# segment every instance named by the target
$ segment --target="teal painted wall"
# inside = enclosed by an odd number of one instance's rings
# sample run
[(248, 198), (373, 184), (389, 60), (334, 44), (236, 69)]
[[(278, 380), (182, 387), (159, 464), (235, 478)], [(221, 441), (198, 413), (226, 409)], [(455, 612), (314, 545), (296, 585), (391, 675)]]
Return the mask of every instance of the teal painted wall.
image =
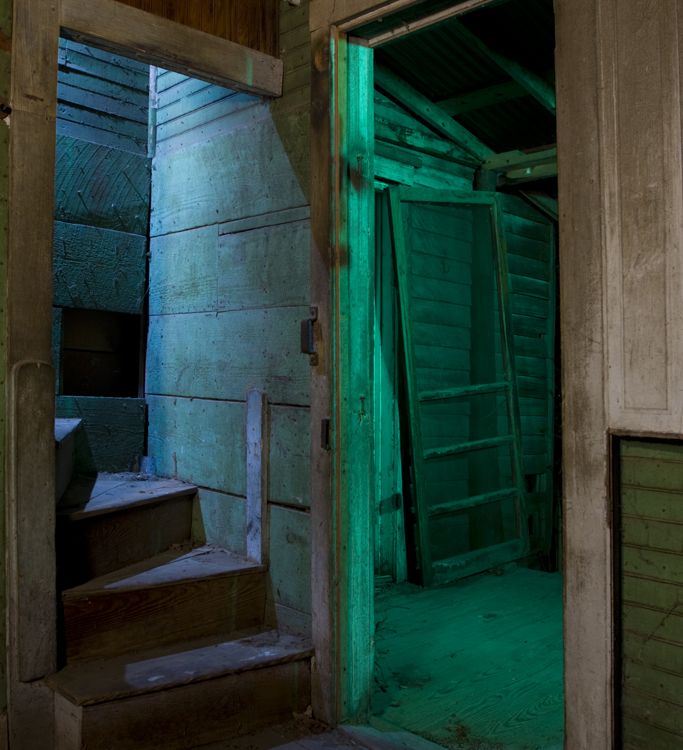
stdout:
[[(143, 313), (146, 283), (151, 166), (148, 152), (149, 68), (143, 64), (71, 41), (61, 40), (59, 54), (57, 141), (55, 198), (53, 354), (57, 373), (57, 416), (84, 418), (84, 429), (79, 433), (76, 466), (79, 472), (118, 471), (133, 469), (139, 456), (144, 453), (145, 417), (144, 400), (73, 395), (63, 396), (60, 356), (65, 308), (126, 313), (140, 317)], [(113, 344), (108, 333), (89, 331), (88, 352), (82, 355), (86, 367), (91, 358), (106, 359)]]
[(281, 49), (285, 68), (284, 97), (274, 102), (228, 90), (167, 71), (158, 71), (155, 94), (156, 142), (152, 176), (149, 337), (147, 349), (146, 390), (149, 413), (149, 450), (159, 473), (191, 481), (201, 488), (194, 526), (195, 541), (217, 544), (241, 553), (246, 549), (245, 494), (246, 490), (245, 399), (250, 387), (265, 390), (271, 409), (269, 494), (272, 603), (283, 621), (306, 631), (310, 620), (310, 486), (309, 362), (299, 351), (299, 322), (308, 316), (310, 232), (308, 197), (309, 38), (307, 2), (296, 8), (281, 3)]

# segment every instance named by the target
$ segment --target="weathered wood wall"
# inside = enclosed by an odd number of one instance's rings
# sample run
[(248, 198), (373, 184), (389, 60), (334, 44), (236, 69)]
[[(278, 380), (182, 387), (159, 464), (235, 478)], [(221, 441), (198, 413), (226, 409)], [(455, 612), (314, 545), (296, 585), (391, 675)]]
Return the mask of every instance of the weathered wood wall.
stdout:
[(203, 0), (118, 0), (126, 4), (210, 34), (224, 38), (274, 56), (278, 55), (278, 22), (279, 0)]
[(150, 308), (146, 390), (149, 407), (149, 449), (160, 473), (187, 479), (200, 486), (200, 501), (195, 520), (195, 537), (244, 553), (246, 541), (245, 495), (246, 491), (245, 401), (248, 388), (263, 388), (271, 405), (269, 501), (272, 602), (281, 621), (296, 628), (310, 629), (310, 404), (308, 358), (299, 353), (299, 321), (309, 316), (308, 102), (309, 98), (307, 4), (295, 8), (281, 3), (280, 37), (285, 69), (284, 98), (271, 102), (159, 70), (156, 82), (156, 144), (152, 181)]
[[(85, 419), (77, 450), (77, 469), (86, 472), (127, 470), (144, 451), (145, 420), (143, 400), (70, 396), (61, 396), (60, 355), (63, 333), (61, 312), (64, 307), (142, 315), (145, 295), (151, 174), (148, 152), (149, 68), (144, 64), (74, 42), (61, 40), (59, 52), (56, 175), (55, 181), (54, 282), (53, 356), (57, 374), (57, 411), (59, 416), (79, 416)], [(94, 358), (101, 358), (102, 343), (92, 344)]]
[(620, 480), (617, 524), (620, 534), (618, 556), (618, 571), (621, 603), (618, 610), (621, 665), (620, 672), (621, 746), (626, 750), (666, 750), (683, 745), (683, 607), (680, 594), (683, 583), (683, 448), (680, 444), (625, 440), (620, 442)]

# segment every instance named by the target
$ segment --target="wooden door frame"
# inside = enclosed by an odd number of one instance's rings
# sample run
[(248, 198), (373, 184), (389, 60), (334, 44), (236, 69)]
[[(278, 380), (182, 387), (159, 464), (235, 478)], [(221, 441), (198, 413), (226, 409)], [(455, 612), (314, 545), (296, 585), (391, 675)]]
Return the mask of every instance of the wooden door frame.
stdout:
[[(359, 398), (364, 395), (363, 414), (371, 413), (371, 373), (348, 372), (349, 344), (369, 324), (370, 309), (349, 309), (348, 279), (354, 277), (354, 258), (360, 256), (364, 266), (374, 251), (367, 235), (347, 223), (350, 204), (361, 205), (371, 151), (350, 130), (359, 119), (358, 106), (368, 87), (356, 82), (358, 97), (348, 99), (348, 36), (362, 24), (413, 4), (415, 0), (380, 2), (365, 0), (312, 0), (310, 22), (313, 61), (312, 122), (312, 293), (333, 340), (319, 372), (314, 374), (313, 417), (333, 414), (332, 466), (313, 479), (314, 566), (313, 593), (317, 671), (314, 675), (316, 714), (332, 720), (366, 720), (372, 683), (373, 590), (371, 581), (373, 488), (363, 454), (372, 444), (371, 424), (361, 425)], [(555, 0), (560, 217), (560, 265), (572, 270), (561, 277), (560, 318), (563, 362), (572, 362), (562, 373), (563, 392), (565, 699), (565, 746), (572, 750), (610, 750), (613, 736), (613, 705), (612, 534), (609, 525), (609, 443), (606, 417), (603, 312), (603, 202), (601, 193), (598, 106), (601, 76), (597, 58), (600, 36), (598, 0)], [(313, 463), (322, 453), (314, 435), (312, 446)], [(368, 342), (360, 342), (356, 358), (367, 352)], [(367, 299), (368, 290), (363, 286), (356, 300)]]
[(42, 679), (55, 670), (57, 648), (56, 627), (54, 457), (54, 374), (52, 366), (52, 257), (58, 42), (61, 33), (153, 64), (233, 88), (276, 97), (282, 93), (282, 60), (110, 0), (14, 0), (13, 17), (10, 97), (2, 114), (11, 113), (0, 125), (9, 129), (8, 249), (6, 263), (6, 309), (4, 363), (6, 367), (5, 512), (7, 546), (6, 593), (8, 731), (0, 733), (0, 748), (8, 736), (11, 750), (52, 745), (52, 695)]

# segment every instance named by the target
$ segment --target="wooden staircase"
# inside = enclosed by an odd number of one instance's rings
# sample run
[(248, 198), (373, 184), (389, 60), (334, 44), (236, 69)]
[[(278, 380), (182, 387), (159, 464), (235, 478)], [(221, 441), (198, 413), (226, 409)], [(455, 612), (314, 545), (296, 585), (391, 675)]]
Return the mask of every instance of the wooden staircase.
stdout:
[(267, 571), (264, 567), (216, 546), (191, 547), (191, 516), (197, 488), (171, 479), (138, 479), (131, 475), (100, 475), (97, 480), (74, 480), (64, 496), (64, 508), (58, 511), (58, 572), (61, 591), (64, 668), (48, 680), (55, 693), (56, 750), (112, 750), (157, 748), (180, 750), (244, 734), (260, 726), (288, 719), (292, 713), (305, 710), (310, 701), (310, 645), (305, 639), (273, 629), (266, 611)]

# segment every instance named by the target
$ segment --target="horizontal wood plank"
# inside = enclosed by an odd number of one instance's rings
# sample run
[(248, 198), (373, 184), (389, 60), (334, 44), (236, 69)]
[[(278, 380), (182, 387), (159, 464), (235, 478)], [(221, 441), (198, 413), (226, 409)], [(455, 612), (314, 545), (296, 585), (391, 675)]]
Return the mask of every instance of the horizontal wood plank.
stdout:
[(147, 240), (145, 236), (57, 221), (55, 227), (53, 248), (54, 278), (54, 304), (63, 307), (106, 310), (137, 314), (141, 313), (145, 293)]

